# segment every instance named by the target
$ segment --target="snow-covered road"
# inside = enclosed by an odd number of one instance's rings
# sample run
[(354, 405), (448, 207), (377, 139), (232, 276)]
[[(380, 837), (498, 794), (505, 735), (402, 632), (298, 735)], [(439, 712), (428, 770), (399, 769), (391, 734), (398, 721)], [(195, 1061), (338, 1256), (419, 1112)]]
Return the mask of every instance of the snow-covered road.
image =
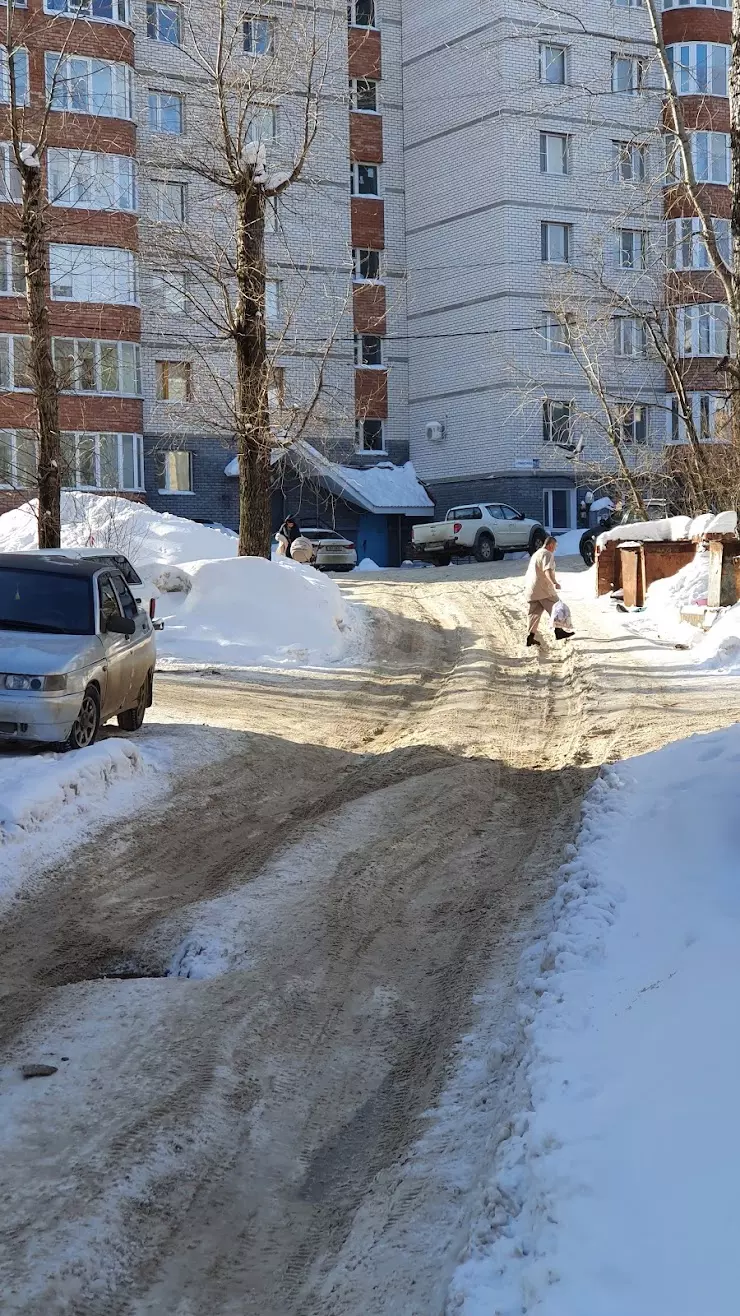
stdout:
[[(346, 589), (372, 608), (375, 666), (261, 675), (235, 682), (223, 676), (159, 678), (154, 715), (180, 744), (183, 767), (205, 724), (220, 737), (221, 759), (180, 778), (173, 798), (83, 846), (52, 880), (32, 889), (0, 928), (0, 988), (5, 1049), (0, 1070), (0, 1121), (5, 1191), (0, 1202), (0, 1280), (8, 1316), (160, 1316), (211, 1311), (226, 1316), (426, 1316), (441, 1309), (473, 1221), (503, 1121), (516, 1115), (524, 1096), (518, 985), (524, 948), (546, 931), (553, 877), (577, 831), (581, 805), (599, 764), (734, 720), (729, 691), (640, 664), (645, 642), (576, 607), (584, 638), (541, 654), (523, 651), (519, 563), (483, 568), (353, 578)], [(28, 1062), (55, 1065), (53, 1076), (24, 1082), (18, 1068)]]

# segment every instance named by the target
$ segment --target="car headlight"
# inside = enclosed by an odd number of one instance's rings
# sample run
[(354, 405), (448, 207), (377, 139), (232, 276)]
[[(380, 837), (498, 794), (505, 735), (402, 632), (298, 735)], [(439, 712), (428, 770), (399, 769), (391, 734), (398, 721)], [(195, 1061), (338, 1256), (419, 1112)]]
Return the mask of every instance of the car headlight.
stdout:
[(67, 675), (60, 675), (40, 676), (20, 674), (5, 674), (0, 677), (0, 682), (7, 690), (22, 691), (28, 690), (35, 691), (64, 691), (67, 687)]

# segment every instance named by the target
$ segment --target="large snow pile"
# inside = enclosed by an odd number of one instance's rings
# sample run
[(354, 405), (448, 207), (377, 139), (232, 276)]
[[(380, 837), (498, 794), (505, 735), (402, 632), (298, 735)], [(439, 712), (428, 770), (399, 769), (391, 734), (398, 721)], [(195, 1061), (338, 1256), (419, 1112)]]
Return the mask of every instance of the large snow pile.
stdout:
[[(207, 558), (222, 558), (237, 554), (238, 537), (230, 530), (200, 525), (183, 517), (158, 512), (143, 504), (119, 497), (73, 492), (65, 492), (62, 497), (62, 546), (116, 548), (130, 559), (141, 575), (151, 578), (153, 564), (167, 565)], [(0, 516), (0, 552), (26, 551), (37, 546), (36, 501)]]
[(554, 907), (554, 925), (538, 957), (539, 975), (530, 986), (529, 1007), (524, 1006), (528, 1107), (506, 1128), (466, 1260), (456, 1272), (450, 1309), (463, 1316), (630, 1316), (734, 1316), (738, 1309), (736, 1247), (740, 1218), (737, 1176), (740, 1148), (737, 1096), (740, 1080), (736, 1004), (740, 991), (740, 889), (737, 854), (737, 773), (740, 762), (740, 728), (692, 739), (606, 771), (587, 799), (578, 853), (565, 867)]
[(740, 602), (720, 616), (706, 636), (696, 648), (694, 656), (696, 665), (711, 670), (732, 673), (740, 671)]
[(735, 534), (737, 530), (737, 514), (733, 511), (716, 514), (706, 513), (694, 518), (681, 516), (617, 526), (600, 534), (597, 541), (600, 545), (609, 541), (621, 540), (650, 541), (678, 541), (696, 538), (705, 533), (718, 533)]
[(709, 554), (699, 548), (693, 559), (672, 576), (652, 582), (647, 592), (646, 604), (648, 612), (656, 619), (660, 618), (669, 623), (678, 623), (683, 608), (706, 603), (709, 585)]
[(162, 595), (159, 607), (166, 626), (158, 638), (159, 665), (166, 668), (192, 662), (232, 666), (318, 663), (340, 659), (359, 634), (358, 613), (348, 603), (333, 580), (311, 568), (286, 559), (232, 558), (182, 564), (190, 583), (189, 591)]

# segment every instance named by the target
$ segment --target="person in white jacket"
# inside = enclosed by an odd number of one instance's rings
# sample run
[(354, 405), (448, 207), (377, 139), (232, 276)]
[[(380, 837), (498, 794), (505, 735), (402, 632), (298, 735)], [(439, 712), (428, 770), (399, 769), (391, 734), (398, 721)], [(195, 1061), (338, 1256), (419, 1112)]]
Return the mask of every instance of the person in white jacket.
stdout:
[[(528, 605), (528, 619), (527, 646), (540, 645), (536, 633), (543, 614), (553, 615), (554, 609), (566, 613), (562, 620), (569, 624), (570, 615), (566, 605), (562, 604), (558, 593), (559, 587), (555, 574), (554, 554), (557, 547), (557, 539), (550, 535), (542, 547), (531, 556), (524, 582), (525, 599)], [(554, 621), (554, 631), (556, 639), (563, 640), (571, 637), (574, 630), (556, 623), (562, 619), (556, 614)]]

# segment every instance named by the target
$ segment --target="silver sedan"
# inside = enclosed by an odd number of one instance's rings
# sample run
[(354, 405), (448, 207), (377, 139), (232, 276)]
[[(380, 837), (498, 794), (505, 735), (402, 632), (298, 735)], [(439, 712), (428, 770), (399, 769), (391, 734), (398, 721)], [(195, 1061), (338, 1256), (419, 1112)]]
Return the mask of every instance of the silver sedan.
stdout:
[(135, 731), (142, 725), (147, 707), (151, 705), (156, 653), (154, 629), (149, 615), (139, 608), (120, 571), (113, 566), (101, 567), (100, 562), (71, 562), (42, 554), (0, 554), (0, 741), (62, 743), (73, 749), (92, 745), (102, 723), (115, 716), (123, 730)]

